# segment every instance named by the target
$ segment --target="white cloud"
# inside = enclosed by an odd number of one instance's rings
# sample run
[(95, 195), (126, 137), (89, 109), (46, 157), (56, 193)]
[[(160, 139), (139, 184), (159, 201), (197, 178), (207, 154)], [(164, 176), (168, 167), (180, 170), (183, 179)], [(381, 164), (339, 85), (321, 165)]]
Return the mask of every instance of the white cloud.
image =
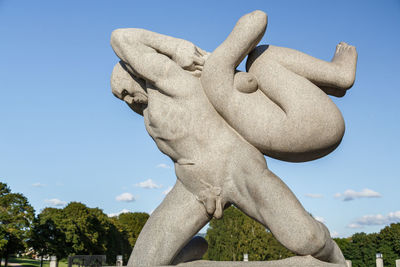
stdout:
[(156, 167), (158, 168), (171, 169), (171, 166), (167, 165), (168, 164), (160, 163), (162, 164), (158, 164)]
[(67, 204), (67, 202), (61, 200), (56, 198), (52, 198), (54, 199), (46, 199), (45, 202), (50, 205), (53, 206), (63, 206)]
[(363, 226), (356, 223), (352, 223), (347, 226), (347, 227), (352, 229), (356, 229), (363, 228)]
[(400, 221), (400, 211), (395, 211), (397, 212), (391, 212), (386, 215), (379, 214), (373, 215), (367, 215), (363, 216), (355, 221), (355, 222), (348, 225), (349, 228), (357, 228), (355, 227), (361, 228), (365, 226), (378, 225), (388, 225), (392, 223), (399, 223)]
[(108, 214), (108, 217), (113, 217), (118, 216), (123, 213), (127, 213), (130, 212), (130, 211), (126, 209), (122, 209), (121, 211), (116, 213), (112, 213)]
[(322, 223), (325, 223), (326, 221), (323, 217), (317, 216), (313, 218), (316, 218), (314, 219)]
[(337, 231), (333, 231), (332, 233), (331, 231), (331, 237), (334, 238), (339, 237), (339, 233)]
[(318, 194), (309, 193), (305, 194), (306, 197), (313, 198), (321, 198), (325, 197), (321, 194)]
[(344, 193), (337, 193), (333, 196), (336, 198), (342, 198), (344, 202), (345, 201), (350, 201), (359, 198), (379, 198), (383, 196), (381, 194), (370, 189), (368, 189), (366, 188), (359, 192), (357, 192), (353, 190), (350, 189), (345, 191)]
[(162, 192), (165, 196), (166, 195), (172, 190), (172, 186), (169, 186), (166, 190)]
[(32, 186), (35, 187), (43, 187), (46, 185), (38, 182), (37, 183), (33, 183)]
[(148, 180), (141, 182), (135, 185), (142, 188), (151, 189), (161, 188), (162, 186), (163, 185), (158, 185), (151, 180), (153, 179), (148, 179)]
[(127, 202), (131, 202), (135, 201), (135, 197), (130, 193), (123, 193), (120, 195), (116, 196), (116, 200), (118, 201)]

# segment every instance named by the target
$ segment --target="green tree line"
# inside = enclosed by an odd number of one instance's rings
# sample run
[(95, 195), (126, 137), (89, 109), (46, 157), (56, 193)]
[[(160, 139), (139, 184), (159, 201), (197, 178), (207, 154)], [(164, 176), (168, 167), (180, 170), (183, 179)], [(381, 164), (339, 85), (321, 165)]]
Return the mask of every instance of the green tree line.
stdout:
[[(285, 258), (295, 255), (279, 243), (268, 230), (233, 206), (224, 211), (224, 217), (220, 220), (213, 219), (210, 223), (206, 237), (209, 247), (205, 257), (210, 260), (227, 261), (243, 260), (243, 255), (248, 254), (248, 260), (276, 260)], [(334, 239), (341, 249), (346, 259), (351, 260), (353, 267), (375, 266), (376, 257), (376, 253), (383, 253), (384, 266), (395, 267), (395, 260), (400, 258), (400, 223), (395, 223), (385, 227), (378, 233), (356, 233), (350, 237), (346, 238), (336, 238)]]
[(280, 260), (295, 255), (281, 245), (265, 227), (252, 219), (233, 206), (225, 210), (223, 218), (219, 220), (211, 220), (206, 236), (206, 239), (209, 245), (205, 258), (210, 260), (225, 261), (242, 261), (244, 254), (248, 254), (248, 261)]
[(59, 260), (70, 255), (106, 255), (108, 263), (115, 264), (116, 255), (123, 255), (124, 261), (127, 261), (138, 236), (149, 216), (147, 213), (123, 213), (114, 217), (108, 217), (100, 208), (90, 208), (80, 202), (72, 202), (62, 209), (52, 208), (46, 208), (34, 217), (34, 210), (27, 200), (22, 194), (12, 193), (9, 187), (4, 183), (0, 183), (0, 259), (5, 259), (6, 266), (10, 255), (23, 253), (32, 249), (36, 255), (56, 255)]
[[(6, 184), (0, 182), (0, 258), (4, 259), (7, 265), (8, 256), (32, 250), (38, 255), (56, 255), (59, 260), (70, 255), (94, 255), (99, 254), (106, 255), (108, 264), (115, 264), (116, 255), (123, 255), (124, 261), (126, 263), (138, 237), (141, 230), (149, 217), (148, 213), (123, 213), (114, 217), (108, 217), (100, 208), (90, 208), (80, 202), (72, 202), (62, 209), (52, 208), (46, 208), (35, 216), (33, 208), (22, 194), (12, 192)], [(268, 230), (233, 206), (225, 210), (223, 218), (219, 220), (212, 219), (205, 237), (209, 245), (209, 248), (203, 259), (222, 261), (242, 261), (244, 254), (248, 254), (248, 259), (252, 261), (279, 260), (295, 255), (281, 245)], [(395, 267), (395, 260), (400, 258), (400, 223), (385, 226), (379, 233), (357, 233), (347, 238), (336, 238), (335, 240), (343, 252), (345, 258), (351, 260), (354, 267), (375, 266), (375, 253), (383, 253), (384, 266)]]
[(346, 238), (336, 238), (334, 239), (341, 249), (346, 259), (352, 260), (352, 266), (356, 267), (375, 266), (376, 258), (376, 254), (379, 253), (383, 254), (384, 266), (395, 267), (395, 260), (400, 259), (400, 223), (394, 223), (385, 227), (378, 233), (373, 233), (369, 234), (363, 233), (356, 233), (350, 237)]

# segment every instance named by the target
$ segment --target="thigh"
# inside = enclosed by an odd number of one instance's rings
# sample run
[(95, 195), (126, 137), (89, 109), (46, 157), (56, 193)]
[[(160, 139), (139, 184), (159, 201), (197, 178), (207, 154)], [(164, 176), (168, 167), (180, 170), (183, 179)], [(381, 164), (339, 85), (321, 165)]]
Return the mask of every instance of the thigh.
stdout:
[[(266, 96), (280, 107), (284, 113), (283, 118), (273, 120), (265, 121), (264, 125), (265, 129), (265, 134), (257, 136), (257, 140), (263, 140), (268, 145), (264, 154), (280, 159), (291, 161), (306, 161), (315, 159), (325, 155), (332, 151), (340, 142), (344, 133), (344, 121), (340, 111), (334, 103), (321, 89), (305, 78), (286, 68), (276, 61), (263, 54), (252, 65), (248, 71), (257, 78), (259, 88)], [(255, 116), (261, 116), (256, 113)]]
[(310, 255), (318, 251), (324, 246), (327, 237), (324, 229), (303, 207), (296, 197), (281, 179), (268, 170), (266, 170), (261, 173), (247, 176), (240, 179), (234, 180), (237, 188), (232, 196), (231, 201), (241, 210), (246, 214), (267, 227), (282, 245), (294, 252), (301, 255)]
[(203, 205), (183, 186), (178, 179), (174, 187), (157, 209), (153, 212), (140, 234), (128, 262), (128, 266), (152, 266), (167, 265), (171, 263), (174, 258), (179, 252), (190, 240), (210, 219), (207, 214)]

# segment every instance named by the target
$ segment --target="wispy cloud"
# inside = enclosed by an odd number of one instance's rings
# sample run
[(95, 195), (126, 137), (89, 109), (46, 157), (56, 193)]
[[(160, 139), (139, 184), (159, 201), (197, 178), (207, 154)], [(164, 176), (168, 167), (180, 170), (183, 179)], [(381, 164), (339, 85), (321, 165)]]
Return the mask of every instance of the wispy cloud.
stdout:
[(363, 226), (356, 223), (352, 223), (346, 226), (349, 228), (354, 229), (364, 228), (363, 227)]
[(171, 166), (163, 163), (161, 163), (157, 165), (156, 168), (172, 169), (171, 168)]
[(38, 182), (37, 183), (33, 183), (32, 185), (33, 187), (37, 187), (37, 188), (46, 186), (47, 185)]
[(325, 197), (321, 194), (318, 194), (309, 193), (305, 194), (306, 197), (313, 198), (321, 198)]
[(391, 212), (386, 215), (379, 214), (373, 215), (367, 215), (363, 216), (347, 226), (349, 228), (363, 228), (364, 226), (381, 225), (388, 225), (392, 223), (399, 223), (400, 221), (400, 211), (394, 211), (396, 212)]
[(343, 201), (350, 201), (359, 198), (379, 198), (383, 196), (381, 194), (370, 189), (368, 189), (366, 188), (359, 192), (357, 192), (353, 190), (350, 189), (345, 191), (344, 193), (338, 193), (333, 196), (336, 198), (342, 198)]
[(130, 193), (126, 193), (128, 192), (124, 193), (123, 193), (117, 196), (116, 195), (116, 199), (117, 201), (126, 202), (131, 202), (135, 201), (135, 197)]
[(129, 213), (130, 211), (126, 209), (122, 209), (120, 212), (107, 214), (109, 218), (110, 217), (113, 217), (118, 216), (123, 213)]
[(56, 198), (52, 198), (54, 199), (46, 199), (45, 202), (50, 205), (53, 206), (64, 206), (68, 203), (66, 202)]
[(163, 187), (161, 186), (163, 185), (158, 185), (153, 181), (151, 180), (153, 179), (150, 179), (146, 180), (135, 185), (136, 186), (143, 188), (150, 189), (155, 189)]
[(166, 195), (172, 190), (172, 186), (169, 186), (166, 190), (162, 192), (165, 196)]

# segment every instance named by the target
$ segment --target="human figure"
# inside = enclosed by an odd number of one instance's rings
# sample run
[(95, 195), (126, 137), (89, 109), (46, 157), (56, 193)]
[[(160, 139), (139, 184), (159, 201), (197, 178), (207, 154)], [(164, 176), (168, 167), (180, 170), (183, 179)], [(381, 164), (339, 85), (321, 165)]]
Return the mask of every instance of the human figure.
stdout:
[[(332, 95), (341, 96), (354, 84), (357, 56), (355, 47), (340, 42), (331, 63), (317, 59), (296, 50), (268, 45), (260, 46), (254, 49), (265, 32), (267, 21), (259, 25), (256, 32), (247, 30), (252, 22), (250, 16), (248, 20), (240, 20), (227, 38), (209, 57), (204, 67), (201, 77), (203, 88), (212, 104), (225, 120), (244, 138), (266, 155), (279, 159), (289, 161), (307, 161), (324, 156), (336, 148), (339, 144), (343, 136), (345, 127), (341, 112), (323, 90)], [(236, 72), (236, 68), (251, 50), (246, 66), (248, 73)], [(253, 12), (254, 17), (259, 15)]]
[[(133, 110), (143, 115), (146, 128), (161, 151), (169, 156), (175, 164), (175, 170), (178, 179), (174, 187), (158, 208), (154, 211), (140, 234), (128, 263), (129, 266), (153, 266), (170, 264), (192, 236), (200, 230), (212, 217), (220, 218), (225, 207), (234, 204), (245, 213), (267, 227), (284, 246), (299, 255), (312, 255), (316, 258), (328, 262), (345, 264), (343, 256), (324, 225), (315, 220), (302, 206), (287, 186), (274, 174), (268, 168), (262, 153), (234, 130), (217, 112), (211, 104), (204, 91), (199, 77), (204, 63), (208, 64), (207, 54), (189, 42), (140, 29), (120, 29), (113, 32), (110, 43), (121, 62), (114, 68), (111, 81), (113, 93), (128, 104)], [(241, 18), (233, 31), (244, 30), (250, 34), (249, 38), (260, 38), (260, 33), (265, 30), (266, 16), (263, 12), (256, 11)], [(204, 84), (208, 85), (209, 81), (205, 76)], [(218, 83), (224, 85), (225, 79)]]

